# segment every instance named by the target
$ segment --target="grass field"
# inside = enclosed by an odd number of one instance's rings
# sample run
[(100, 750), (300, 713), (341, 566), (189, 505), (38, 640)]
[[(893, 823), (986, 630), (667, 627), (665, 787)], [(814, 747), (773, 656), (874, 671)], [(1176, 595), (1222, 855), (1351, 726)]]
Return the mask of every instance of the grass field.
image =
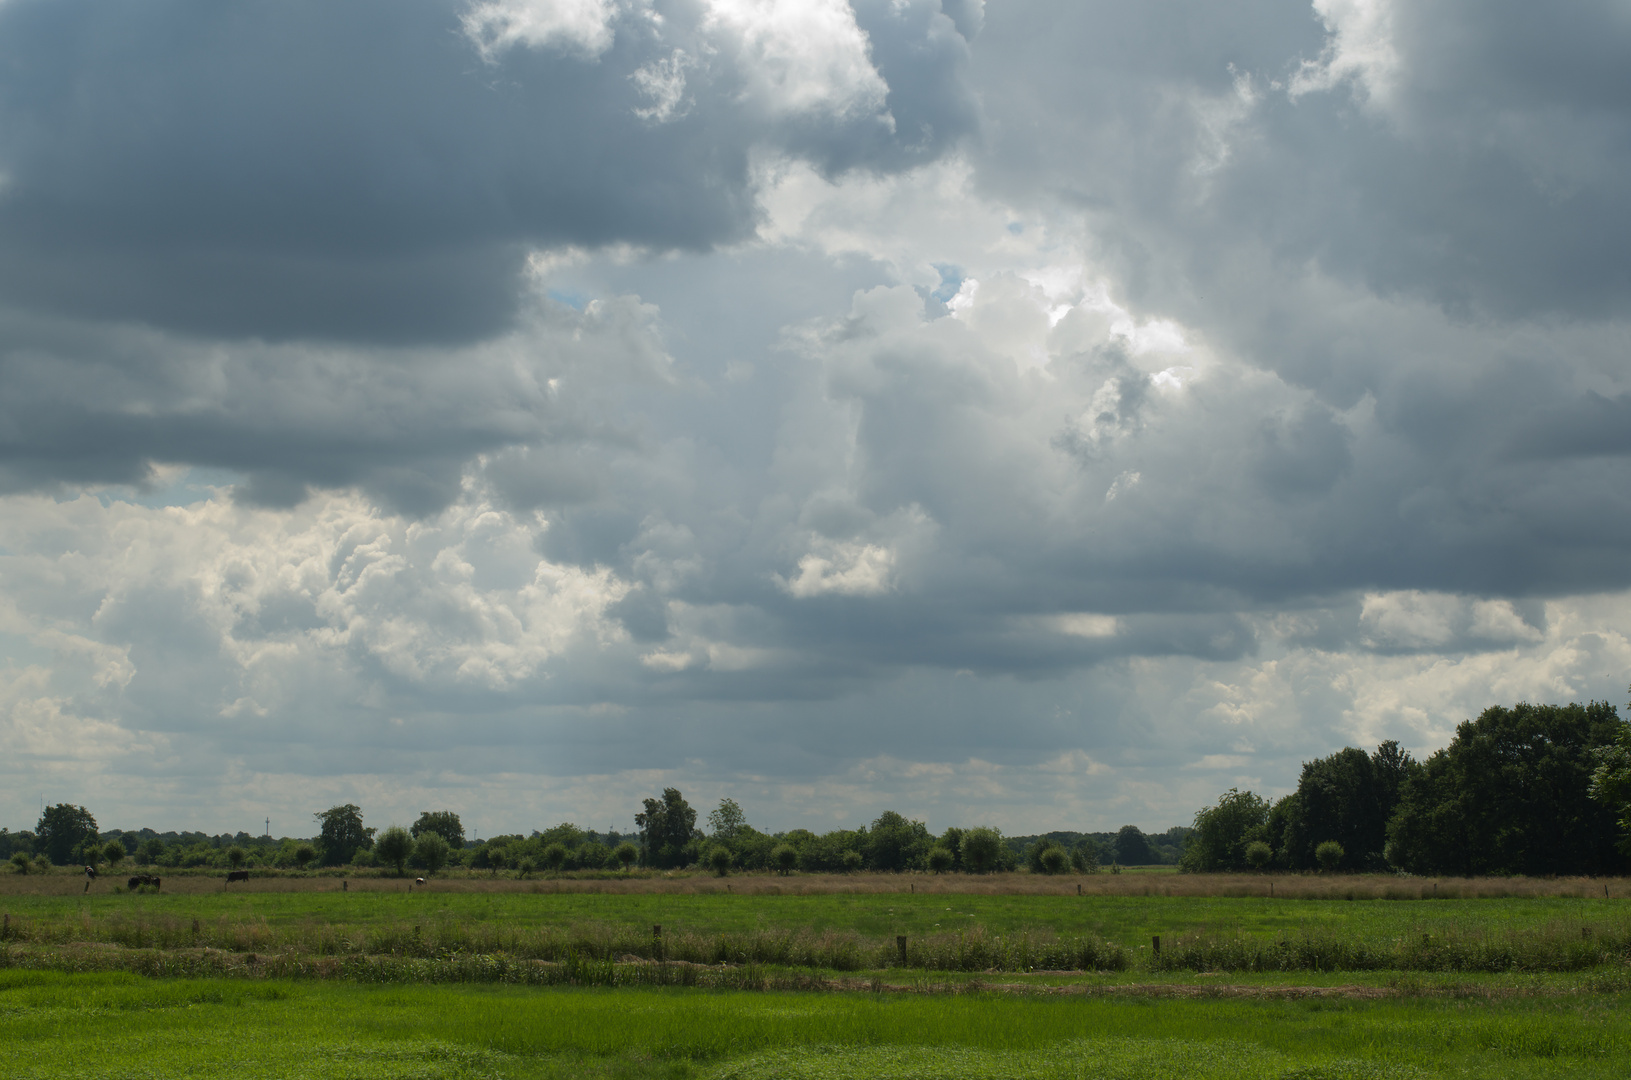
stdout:
[[(266, 888), (129, 894), (100, 883), (89, 892), (32, 891), (0, 896), (6, 919), (0, 934), (9, 948), (95, 943), (151, 950), (205, 949), (318, 957), (496, 955), (555, 962), (571, 956), (769, 964), (849, 971), (898, 966), (897, 937), (908, 938), (907, 967), (960, 971), (1060, 968), (1099, 970), (1508, 970), (1577, 970), (1631, 959), (1631, 907), (1625, 900), (1566, 894), (1480, 899), (1401, 900), (1138, 894), (838, 892), (570, 892), (443, 888), (334, 890), (319, 878), (315, 888)], [(1158, 957), (1151, 940), (1159, 935), (1165, 947)]]
[[(60, 876), (0, 879), (0, 1040), (8, 1077), (571, 1077), (775, 1080), (862, 1078), (1336, 1078), (1621, 1076), (1631, 1043), (1631, 912), (1623, 882), (1589, 882), (1425, 882), (1378, 878), (1292, 880), (1269, 897), (1263, 880), (1149, 875), (1088, 878), (1093, 890), (1052, 879), (931, 879), (932, 889), (898, 879), (634, 879), (614, 883), (453, 879), (409, 892), (401, 879), (265, 878), (224, 890), (219, 879), (167, 879), (163, 892), (129, 892)], [(908, 938), (908, 963), (900, 965), (896, 936)]]
[(132, 976), (0, 971), (0, 1034), (8, 1077), (381, 1077), (402, 1078), (563, 1076), (771, 1078), (1014, 1077), (1372, 1078), (1500, 1075), (1506, 1077), (1621, 1077), (1631, 1044), (1626, 995), (1257, 999), (1170, 999), (1037, 996), (735, 993), (675, 990), (535, 990), (482, 987), (369, 987), (333, 983), (142, 979)]

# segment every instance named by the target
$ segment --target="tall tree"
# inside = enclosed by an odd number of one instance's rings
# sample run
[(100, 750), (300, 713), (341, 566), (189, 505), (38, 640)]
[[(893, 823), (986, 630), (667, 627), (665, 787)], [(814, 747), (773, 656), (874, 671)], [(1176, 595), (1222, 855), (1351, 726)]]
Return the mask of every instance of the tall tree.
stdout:
[(922, 822), (909, 820), (895, 811), (884, 811), (873, 823), (865, 839), (865, 854), (871, 867), (876, 870), (898, 872), (919, 864), (926, 855), (933, 839)]
[(1390, 861), (1415, 873), (1502, 874), (1546, 875), (1623, 873), (1627, 857), (1616, 848), (1617, 825), (1613, 809), (1591, 798), (1592, 773), (1600, 763), (1599, 751), (1617, 744), (1623, 727), (1614, 707), (1604, 701), (1586, 704), (1497, 706), (1460, 725), (1450, 745), (1432, 755), (1405, 783), (1398, 810), (1388, 828)]
[(1134, 825), (1125, 825), (1119, 831), (1114, 842), (1115, 860), (1122, 865), (1131, 866), (1142, 866), (1155, 863), (1157, 860), (1144, 833)]
[(62, 865), (75, 861), (75, 852), (85, 841), (97, 839), (97, 821), (85, 807), (62, 803), (46, 808), (39, 819), (35, 832), (37, 850), (44, 854), (53, 864)]
[(1316, 866), (1315, 848), (1325, 841), (1336, 841), (1344, 849), (1343, 866), (1353, 869), (1384, 869), (1388, 822), (1397, 808), (1400, 792), (1415, 763), (1396, 741), (1387, 741), (1369, 755), (1351, 746), (1328, 757), (1305, 763), (1293, 801), (1278, 805), (1271, 815), (1270, 839), (1279, 849), (1282, 860), (1293, 869), (1308, 869)]
[(702, 838), (696, 827), (696, 812), (685, 800), (678, 788), (664, 788), (661, 799), (644, 799), (644, 811), (636, 814), (635, 821), (639, 831), (646, 865), (661, 868), (683, 866), (689, 857), (688, 848), (693, 840)]
[(747, 824), (742, 808), (732, 799), (726, 798), (721, 800), (719, 806), (708, 816), (709, 832), (714, 840), (730, 843)]
[(372, 846), (375, 828), (364, 828), (362, 811), (354, 804), (342, 804), (313, 815), (321, 824), (319, 840), (324, 865), (344, 865), (352, 860), (359, 849), (366, 849)]
[(465, 833), (458, 814), (450, 810), (440, 810), (434, 812), (424, 811), (410, 829), (411, 835), (416, 839), (423, 837), (427, 833), (433, 833), (442, 837), (453, 851), (462, 850), (465, 842)]
[(1594, 770), (1588, 791), (1592, 798), (1615, 814), (1620, 831), (1619, 847), (1622, 852), (1631, 856), (1631, 723), (1621, 721), (1613, 745), (1601, 748), (1596, 752), (1597, 766)]
[(1255, 831), (1266, 825), (1269, 811), (1267, 802), (1252, 792), (1232, 788), (1221, 796), (1217, 804), (1198, 811), (1194, 820), (1193, 832), (1185, 848), (1181, 866), (1192, 872), (1209, 872), (1244, 869), (1247, 865), (1244, 850), (1247, 843), (1258, 838)]

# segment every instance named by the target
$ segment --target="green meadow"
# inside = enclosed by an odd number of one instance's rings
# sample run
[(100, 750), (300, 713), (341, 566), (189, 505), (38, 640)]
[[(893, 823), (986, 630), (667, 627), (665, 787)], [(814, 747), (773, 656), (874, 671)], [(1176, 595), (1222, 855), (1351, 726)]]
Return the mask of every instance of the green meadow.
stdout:
[(381, 988), (342, 983), (148, 979), (126, 974), (74, 974), (0, 970), (0, 1035), (8, 1078), (129, 1078), (197, 1076), (373, 1078), (606, 1076), (755, 1078), (1026, 1077), (1362, 1078), (1502, 1075), (1508, 1077), (1621, 1077), (1631, 1042), (1624, 994), (1255, 999), (842, 993), (838, 994), (418, 986)]
[[(1183, 896), (914, 893), (797, 894), (390, 891), (261, 891), (128, 894), (108, 887), (81, 894), (16, 894), (5, 897), (4, 944), (25, 949), (95, 943), (150, 950), (204, 949), (317, 957), (499, 955), (558, 962), (569, 957), (767, 964), (857, 972), (898, 966), (951, 971), (1054, 969), (1109, 970), (1582, 970), (1631, 958), (1631, 910), (1624, 899), (1560, 896), (1419, 900)], [(906, 964), (899, 963), (898, 938), (907, 938)]]

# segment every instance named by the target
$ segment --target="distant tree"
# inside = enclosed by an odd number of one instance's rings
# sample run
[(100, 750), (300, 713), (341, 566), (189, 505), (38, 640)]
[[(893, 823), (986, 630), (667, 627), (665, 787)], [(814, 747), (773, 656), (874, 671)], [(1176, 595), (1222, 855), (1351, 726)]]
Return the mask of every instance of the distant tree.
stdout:
[(559, 872), (567, 860), (568, 854), (567, 848), (557, 841), (546, 846), (541, 853), (541, 861), (545, 869), (551, 872)]
[(119, 840), (111, 840), (103, 848), (103, 857), (111, 868), (117, 866), (126, 856), (126, 850)]
[(307, 867), (316, 857), (317, 853), (314, 847), (308, 843), (304, 843), (297, 846), (292, 854), (298, 869), (304, 871)]
[(1041, 869), (1045, 874), (1054, 875), (1062, 873), (1071, 868), (1070, 857), (1063, 847), (1053, 843), (1042, 854), (1040, 860)]
[(414, 856), (417, 862), (425, 868), (432, 876), (447, 864), (450, 852), (450, 845), (443, 835), (436, 831), (426, 830), (417, 839), (414, 844)]
[(1244, 847), (1251, 839), (1249, 831), (1266, 823), (1269, 809), (1267, 803), (1252, 792), (1232, 788), (1222, 795), (1215, 806), (1204, 808), (1196, 814), (1193, 833), (1185, 849), (1181, 866), (1189, 872), (1214, 872), (1222, 870), (1238, 870), (1245, 866)]
[(351, 863), (358, 851), (372, 847), (375, 829), (362, 826), (363, 816), (360, 808), (353, 804), (342, 804), (313, 816), (321, 823), (319, 841), (324, 865), (335, 866)]
[(864, 864), (864, 858), (859, 851), (851, 849), (843, 851), (840, 860), (840, 867), (845, 874), (854, 873), (862, 869)]
[(612, 855), (625, 873), (638, 858), (639, 852), (633, 843), (624, 840), (613, 850)]
[(885, 810), (873, 823), (866, 836), (866, 857), (874, 870), (898, 872), (920, 863), (934, 840), (922, 822), (909, 820), (897, 812)]
[(37, 850), (55, 864), (64, 865), (77, 861), (74, 852), (88, 841), (95, 842), (97, 835), (97, 822), (85, 807), (61, 803), (47, 808), (42, 814), (35, 829)]
[(1070, 851), (1070, 858), (1073, 869), (1081, 873), (1095, 873), (1100, 870), (1102, 861), (1098, 843), (1091, 836), (1083, 836)]
[(696, 814), (676, 788), (665, 788), (661, 799), (644, 799), (644, 810), (635, 816), (647, 865), (662, 868), (683, 866), (688, 858), (692, 842), (702, 836), (695, 826)]
[(957, 827), (949, 827), (940, 838), (939, 843), (952, 853), (954, 860), (954, 868), (961, 864), (961, 846), (964, 830)]
[(1383, 869), (1386, 865), (1383, 853), (1387, 842), (1387, 826), (1398, 805), (1402, 787), (1417, 763), (1393, 741), (1381, 743), (1371, 755), (1351, 746), (1325, 758), (1304, 763), (1296, 794), (1274, 804), (1263, 839), (1277, 847), (1286, 865), (1297, 870), (1315, 866), (1314, 848), (1318, 841), (1334, 838), (1343, 846), (1350, 864), (1357, 868)]
[(10, 861), (15, 873), (26, 875), (29, 871), (31, 862), (29, 855), (25, 852), (21, 851), (17, 851), (12, 854)]
[(1146, 835), (1134, 825), (1125, 825), (1118, 832), (1113, 846), (1115, 860), (1125, 866), (1140, 866), (1154, 864), (1157, 860)]
[(165, 853), (165, 845), (163, 841), (155, 836), (143, 840), (136, 850), (135, 859), (138, 865), (147, 866), (159, 862)]
[(1315, 849), (1315, 857), (1321, 869), (1325, 871), (1334, 871), (1341, 865), (1346, 853), (1341, 844), (1333, 840), (1326, 840), (1317, 845)]
[(927, 866), (934, 874), (942, 874), (952, 869), (955, 864), (955, 857), (951, 850), (942, 844), (938, 844), (930, 849), (927, 858)]
[(1256, 840), (1247, 844), (1244, 850), (1245, 861), (1255, 870), (1262, 871), (1268, 866), (1273, 856), (1273, 850), (1266, 841)]
[(531, 858), (523, 857), (517, 865), (517, 870), (520, 877), (524, 878), (535, 872), (537, 868), (536, 862)]
[(722, 877), (727, 875), (733, 861), (732, 854), (728, 847), (721, 845), (715, 845), (709, 849), (707, 856), (707, 865), (714, 871), (716, 875)]
[(722, 799), (718, 807), (708, 815), (709, 834), (714, 839), (728, 844), (734, 840), (739, 832), (748, 824), (741, 808), (733, 799)]
[(770, 853), (770, 866), (784, 877), (788, 875), (799, 865), (799, 853), (792, 845), (785, 843), (778, 843)]
[(1586, 704), (1495, 706), (1458, 727), (1453, 741), (1410, 773), (1388, 831), (1393, 861), (1411, 873), (1450, 873), (1468, 875), (1608, 875), (1624, 873), (1628, 858), (1617, 846), (1618, 827), (1614, 809), (1591, 796), (1594, 772), (1602, 763), (1600, 751), (1617, 746), (1625, 725), (1606, 701)]
[(1620, 832), (1618, 846), (1623, 853), (1631, 856), (1631, 723), (1621, 721), (1614, 734), (1614, 742), (1595, 750), (1596, 765), (1588, 787), (1589, 796), (1615, 816)]
[(453, 851), (463, 849), (465, 842), (465, 833), (458, 814), (450, 810), (424, 811), (410, 828), (410, 833), (416, 840), (428, 833), (434, 833), (442, 837)]
[(983, 874), (999, 868), (1003, 845), (1000, 832), (992, 827), (982, 827), (968, 830), (961, 836), (962, 860), (965, 868), (972, 873)]
[(236, 871), (241, 868), (246, 858), (246, 853), (243, 848), (234, 845), (225, 852), (225, 856), (232, 870)]
[(392, 825), (381, 831), (374, 844), (373, 850), (379, 860), (395, 867), (396, 873), (400, 876), (406, 863), (414, 852), (414, 840), (407, 829), (399, 825)]

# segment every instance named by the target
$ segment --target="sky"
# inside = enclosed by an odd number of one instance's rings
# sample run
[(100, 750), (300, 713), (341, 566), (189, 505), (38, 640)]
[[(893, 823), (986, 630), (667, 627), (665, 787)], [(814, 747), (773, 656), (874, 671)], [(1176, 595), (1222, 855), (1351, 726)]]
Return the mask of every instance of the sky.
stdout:
[(853, 828), (892, 808), (930, 826), (993, 824), (1010, 833), (1183, 825), (1230, 786), (1284, 795), (1306, 760), (1391, 739), (1424, 756), (1489, 705), (1625, 699), (1631, 652), (1631, 13), (1624, 0), (1545, 5), (1509, 0), (371, 0), (225, 4), (210, 0), (0, 0), (0, 825), (32, 829), (43, 802), (86, 805), (103, 826), (310, 835), (315, 811), (350, 801), (378, 827), (448, 807), (480, 836), (557, 824), (630, 831), (640, 800), (675, 785), (702, 814), (729, 796), (761, 830)]

